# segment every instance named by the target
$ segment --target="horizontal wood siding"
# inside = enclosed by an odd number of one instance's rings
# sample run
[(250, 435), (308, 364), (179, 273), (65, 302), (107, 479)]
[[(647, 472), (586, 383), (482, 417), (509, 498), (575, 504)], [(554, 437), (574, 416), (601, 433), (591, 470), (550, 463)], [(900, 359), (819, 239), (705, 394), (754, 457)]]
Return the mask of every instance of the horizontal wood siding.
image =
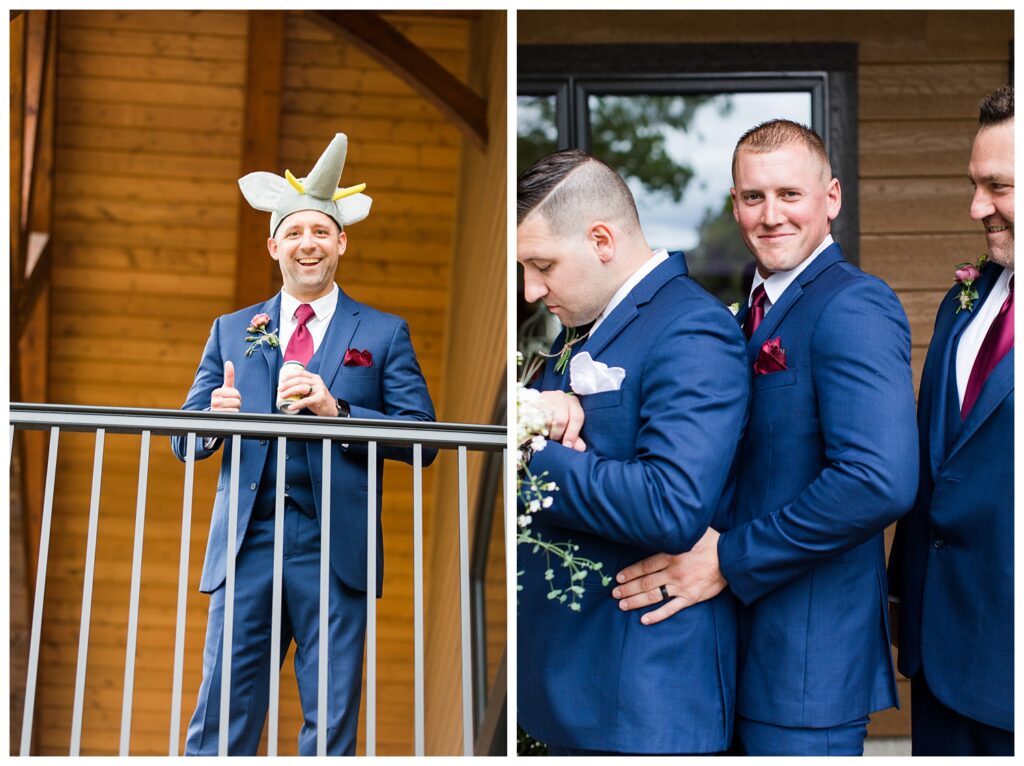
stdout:
[[(464, 144), (458, 195), (459, 218), (455, 233), (455, 247), (450, 289), (452, 300), (444, 351), (445, 378), (463, 383), (447, 389), (442, 407), (456, 423), (472, 420), (490, 421), (497, 395), (504, 397), (506, 374), (506, 216), (506, 97), (505, 14), (488, 11), (478, 23), (470, 66), (473, 88), (488, 100), (488, 142), (485, 154), (468, 141)], [(441, 638), (428, 644), (427, 713), (428, 753), (462, 754), (462, 706), (449, 701), (457, 698), (461, 683), (457, 525), (457, 464), (446, 457), (439, 461), (435, 489), (434, 533), (430, 551), (435, 564), (432, 574), (439, 584), (430, 594), (427, 613), (431, 634)], [(495, 508), (487, 582), (488, 654), (488, 689), (491, 685), (505, 645), (506, 602), (502, 532), (504, 527), (500, 508)], [(468, 456), (469, 476), (478, 476), (483, 464), (479, 456)], [(476, 503), (476, 494), (469, 493), (469, 503)], [(481, 523), (473, 517), (471, 526)]]

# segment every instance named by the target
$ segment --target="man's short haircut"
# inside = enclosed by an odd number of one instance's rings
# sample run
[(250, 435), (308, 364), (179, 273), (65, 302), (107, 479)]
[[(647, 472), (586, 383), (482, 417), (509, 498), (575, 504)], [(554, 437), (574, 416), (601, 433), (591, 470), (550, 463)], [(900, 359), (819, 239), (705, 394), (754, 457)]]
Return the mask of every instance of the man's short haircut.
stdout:
[(831, 166), (823, 140), (813, 129), (793, 121), (784, 119), (775, 119), (757, 125), (746, 132), (738, 141), (733, 154), (732, 165), (732, 174), (735, 181), (738, 155), (741, 150), (763, 153), (770, 152), (792, 143), (803, 143), (821, 162), (828, 181), (832, 176)]
[(565, 235), (584, 226), (588, 221), (601, 220), (616, 223), (631, 233), (640, 231), (639, 219), (634, 199), (630, 189), (616, 171), (605, 163), (578, 149), (570, 149), (553, 153), (541, 159), (519, 176), (517, 183), (517, 226), (535, 211), (543, 217), (553, 232), (559, 235)]
[(1014, 119), (1014, 86), (1004, 85), (980, 101), (979, 108), (979, 126), (984, 127), (999, 124)]

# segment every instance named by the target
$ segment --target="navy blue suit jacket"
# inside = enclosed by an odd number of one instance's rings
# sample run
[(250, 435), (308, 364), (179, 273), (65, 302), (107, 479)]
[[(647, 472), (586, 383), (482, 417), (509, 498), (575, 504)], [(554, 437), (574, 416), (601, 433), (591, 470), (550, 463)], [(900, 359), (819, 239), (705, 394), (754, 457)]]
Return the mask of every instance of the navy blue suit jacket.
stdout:
[[(338, 303), (324, 338), (306, 369), (320, 375), (334, 397), (348, 401), (354, 418), (366, 418), (433, 421), (434, 410), (413, 349), (406, 321), (357, 302), (339, 290)], [(241, 412), (275, 413), (276, 389), (283, 350), (264, 343), (248, 357), (247, 328), (255, 313), (269, 314), (268, 333), (280, 327), (280, 292), (269, 300), (216, 319), (183, 410), (209, 410), (212, 391), (223, 385), (225, 361), (234, 362), (235, 384), (241, 395)], [(350, 588), (366, 590), (367, 451), (364, 443), (345, 446), (333, 441), (331, 472), (331, 566), (336, 575)], [(212, 592), (225, 580), (231, 455), (230, 439), (225, 445), (200, 587), (202, 592)], [(241, 444), (236, 552), (241, 549), (269, 451), (268, 440), (242, 439)], [(383, 547), (380, 522), (380, 509), (384, 456), (412, 462), (411, 449), (385, 448), (377, 452), (377, 595), (381, 592), (383, 573)], [(315, 440), (305, 442), (318, 519), (321, 513), (322, 473), (322, 443)], [(342, 365), (347, 348), (371, 351), (373, 364), (368, 367)], [(171, 446), (179, 459), (185, 460), (185, 437), (173, 437)], [(196, 459), (208, 458), (220, 445), (209, 451), (199, 438), (196, 448)], [(424, 466), (431, 462), (437, 451), (424, 449)]]
[(846, 263), (837, 244), (819, 254), (783, 293), (748, 342), (748, 363), (753, 365), (765, 341), (779, 337), (786, 354), (787, 370), (753, 376), (750, 418), (741, 450), (731, 529), (721, 535), (718, 546), (720, 567), (733, 593), (740, 601), (738, 714), (750, 719), (788, 727), (825, 727), (851, 721), (898, 703), (889, 647), (883, 530), (907, 511), (913, 502), (918, 464), (908, 322), (896, 296), (883, 282)]
[[(955, 286), (941, 302), (920, 385), (919, 410), (921, 472), (917, 498), (913, 510), (898, 525), (889, 567), (890, 592), (900, 598), (898, 668), (908, 677), (923, 669), (929, 687), (942, 703), (968, 717), (1005, 730), (1013, 730), (1014, 651), (1013, 588), (1014, 480), (1014, 353), (1012, 348), (994, 369), (965, 421), (961, 419), (955, 372), (958, 341), (975, 314), (965, 310), (957, 314), (959, 286)], [(990, 262), (977, 284), (980, 297), (974, 311), (987, 299), (1003, 268)]]
[[(626, 370), (620, 390), (579, 397), (586, 416), (581, 435), (588, 447), (582, 454), (551, 442), (531, 458), (530, 471), (544, 473), (559, 486), (552, 507), (534, 514), (533, 530), (549, 540), (579, 544), (579, 555), (601, 561), (607, 575), (659, 551), (686, 551), (703, 535), (728, 488), (747, 412), (749, 384), (742, 337), (730, 312), (688, 277), (682, 253), (673, 255), (644, 278), (574, 354), (586, 351), (599, 362)], [(735, 617), (732, 597), (727, 593), (654, 626), (642, 626), (639, 612), (625, 612), (592, 574), (579, 614), (547, 598), (545, 555), (525, 550), (519, 552), (520, 583), (518, 630), (519, 722), (540, 741), (585, 749), (638, 753), (711, 752), (725, 749), (731, 739), (735, 670)], [(569, 371), (558, 375), (549, 360), (538, 388), (568, 390)]]

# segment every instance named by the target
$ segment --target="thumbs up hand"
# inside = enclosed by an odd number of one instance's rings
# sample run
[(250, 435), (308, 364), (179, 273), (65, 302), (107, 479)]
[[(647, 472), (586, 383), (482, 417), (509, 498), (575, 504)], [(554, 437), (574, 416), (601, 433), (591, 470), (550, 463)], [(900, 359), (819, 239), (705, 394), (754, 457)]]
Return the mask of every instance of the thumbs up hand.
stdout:
[(211, 396), (211, 411), (220, 411), (239, 412), (241, 405), (240, 392), (234, 387), (235, 379), (234, 367), (232, 361), (226, 361), (224, 365), (224, 382), (223, 386), (214, 390)]

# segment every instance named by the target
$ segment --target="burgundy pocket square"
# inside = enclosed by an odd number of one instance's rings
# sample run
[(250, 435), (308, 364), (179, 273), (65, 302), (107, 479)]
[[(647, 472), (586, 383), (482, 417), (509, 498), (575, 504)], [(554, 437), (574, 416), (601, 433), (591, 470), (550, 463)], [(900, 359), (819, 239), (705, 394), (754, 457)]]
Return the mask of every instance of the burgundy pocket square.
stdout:
[(372, 355), (370, 351), (365, 349), (361, 351), (353, 348), (346, 349), (343, 365), (345, 366), (372, 367)]
[(787, 370), (785, 349), (781, 348), (781, 338), (777, 337), (767, 341), (762, 346), (758, 358), (753, 367), (755, 375), (763, 375)]

